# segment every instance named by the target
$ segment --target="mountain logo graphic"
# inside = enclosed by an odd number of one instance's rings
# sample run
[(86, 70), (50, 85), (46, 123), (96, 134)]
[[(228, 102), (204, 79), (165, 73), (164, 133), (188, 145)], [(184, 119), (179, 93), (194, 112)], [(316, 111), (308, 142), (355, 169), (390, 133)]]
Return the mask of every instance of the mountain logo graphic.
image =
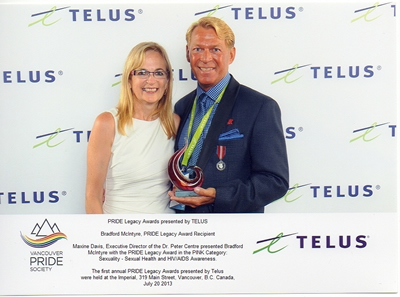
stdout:
[(57, 224), (50, 225), (49, 220), (45, 219), (42, 224), (36, 223), (30, 235), (35, 235), (37, 239), (33, 239), (25, 235), (24, 235), (20, 231), (20, 235), (23, 241), (29, 246), (33, 248), (45, 248), (52, 245), (61, 239), (67, 239), (67, 236), (59, 230)]

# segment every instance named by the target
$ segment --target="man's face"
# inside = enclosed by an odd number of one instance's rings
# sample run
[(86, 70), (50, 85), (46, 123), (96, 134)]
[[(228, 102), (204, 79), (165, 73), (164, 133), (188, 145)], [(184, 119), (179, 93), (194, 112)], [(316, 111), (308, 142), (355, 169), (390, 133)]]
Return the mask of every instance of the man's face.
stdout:
[(191, 66), (191, 68), (201, 88), (206, 91), (217, 84), (227, 73), (229, 66), (233, 61), (235, 57), (235, 49), (234, 47), (230, 49), (226, 47), (225, 41), (218, 38), (214, 29), (208, 28), (196, 27), (192, 33), (192, 38), (190, 44), (188, 44), (186, 48), (187, 52), (187, 59)]

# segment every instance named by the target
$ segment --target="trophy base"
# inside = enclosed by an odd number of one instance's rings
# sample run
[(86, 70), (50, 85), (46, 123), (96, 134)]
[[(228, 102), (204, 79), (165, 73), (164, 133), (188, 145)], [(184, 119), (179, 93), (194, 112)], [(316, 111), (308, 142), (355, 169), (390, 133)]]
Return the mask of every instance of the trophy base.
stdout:
[(170, 201), (170, 203), (169, 208), (179, 211), (183, 212), (185, 209), (185, 205), (179, 203), (175, 201)]
[(199, 196), (198, 194), (193, 191), (186, 191), (180, 190), (176, 190), (175, 192), (175, 196), (178, 197), (194, 197)]
[[(193, 197), (200, 196), (193, 191), (190, 191), (176, 190), (175, 192), (175, 196), (178, 197)], [(185, 205), (183, 204), (181, 204), (175, 201), (170, 201), (170, 208), (173, 209), (180, 211), (184, 211), (185, 209)]]

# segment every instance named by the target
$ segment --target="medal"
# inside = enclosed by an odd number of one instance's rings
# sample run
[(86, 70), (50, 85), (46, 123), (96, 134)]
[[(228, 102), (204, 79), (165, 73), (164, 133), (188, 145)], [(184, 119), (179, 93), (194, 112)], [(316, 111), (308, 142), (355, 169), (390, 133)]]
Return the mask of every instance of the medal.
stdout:
[(221, 160), (216, 164), (216, 168), (220, 171), (222, 171), (226, 168), (226, 164)]
[(217, 155), (220, 160), (221, 161), (217, 162), (216, 167), (219, 171), (221, 171), (225, 170), (226, 166), (225, 162), (222, 160), (225, 156), (226, 150), (226, 146), (217, 146)]

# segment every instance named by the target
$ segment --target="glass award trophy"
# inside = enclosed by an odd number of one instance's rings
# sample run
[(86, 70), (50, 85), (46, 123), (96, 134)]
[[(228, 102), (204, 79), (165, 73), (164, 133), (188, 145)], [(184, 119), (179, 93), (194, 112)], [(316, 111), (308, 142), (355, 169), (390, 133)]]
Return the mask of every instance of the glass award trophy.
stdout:
[[(199, 196), (192, 190), (196, 187), (200, 187), (204, 180), (203, 172), (201, 168), (197, 166), (189, 166), (182, 169), (180, 165), (180, 158), (184, 153), (187, 147), (187, 143), (185, 146), (173, 154), (169, 160), (168, 165), (168, 172), (169, 178), (172, 183), (176, 188), (175, 195), (177, 197), (190, 197)], [(175, 209), (182, 210), (184, 209), (184, 205), (180, 204), (175, 201), (171, 201), (170, 207)]]

